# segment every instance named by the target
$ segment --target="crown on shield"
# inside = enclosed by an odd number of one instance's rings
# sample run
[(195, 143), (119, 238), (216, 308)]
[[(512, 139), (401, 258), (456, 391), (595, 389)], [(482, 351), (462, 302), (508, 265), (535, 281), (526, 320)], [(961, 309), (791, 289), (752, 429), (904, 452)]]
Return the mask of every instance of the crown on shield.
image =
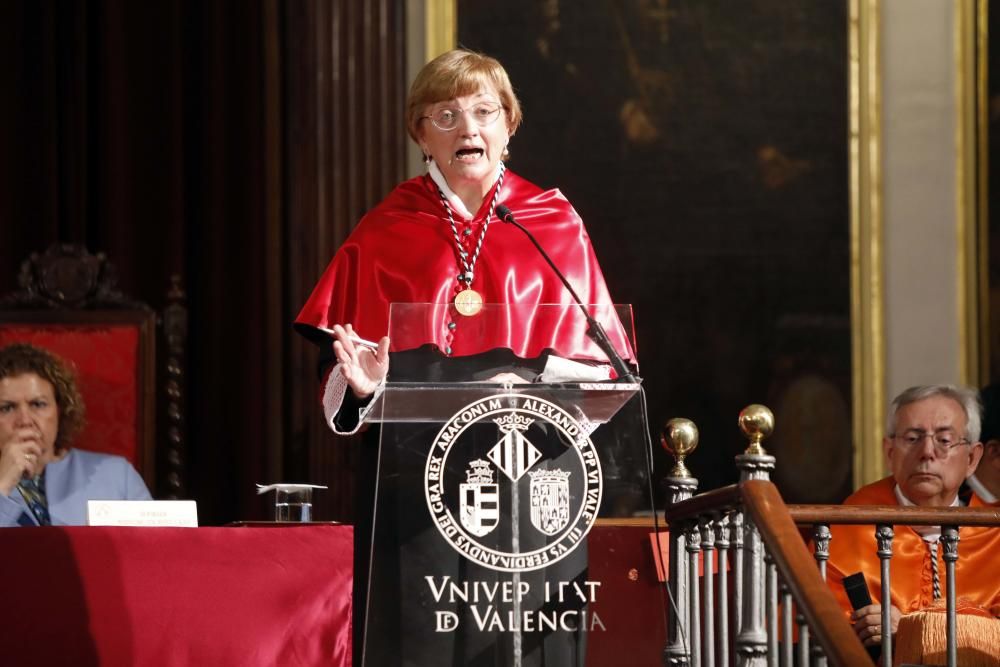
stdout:
[(481, 459), (476, 459), (469, 463), (469, 469), (467, 472), (467, 483), (474, 484), (493, 484), (493, 473), (488, 462)]
[(528, 473), (531, 478), (533, 484), (566, 482), (571, 475), (571, 471), (553, 470), (542, 469), (537, 471), (529, 471)]
[(514, 430), (526, 431), (534, 419), (528, 418), (512, 412), (500, 418), (496, 418), (493, 420), (500, 428), (503, 432), (510, 432)]

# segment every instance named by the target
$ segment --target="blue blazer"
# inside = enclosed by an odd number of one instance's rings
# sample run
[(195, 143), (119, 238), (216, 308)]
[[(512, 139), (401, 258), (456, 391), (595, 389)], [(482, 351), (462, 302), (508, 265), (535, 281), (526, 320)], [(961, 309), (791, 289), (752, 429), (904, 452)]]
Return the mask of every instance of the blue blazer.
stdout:
[[(52, 525), (87, 525), (87, 500), (151, 500), (151, 496), (141, 477), (131, 464), (122, 457), (73, 448), (61, 460), (48, 464), (45, 469), (45, 489)], [(0, 527), (12, 527), (20, 525), (37, 525), (19, 490), (15, 488), (8, 497), (0, 495)]]

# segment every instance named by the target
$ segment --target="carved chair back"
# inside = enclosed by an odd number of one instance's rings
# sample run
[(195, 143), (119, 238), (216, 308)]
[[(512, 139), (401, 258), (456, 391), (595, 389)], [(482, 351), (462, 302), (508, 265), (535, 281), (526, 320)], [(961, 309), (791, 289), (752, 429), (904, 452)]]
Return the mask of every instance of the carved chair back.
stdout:
[[(127, 298), (118, 288), (114, 267), (101, 252), (93, 255), (80, 246), (56, 244), (42, 254), (34, 253), (22, 265), (18, 279), (19, 289), (0, 299), (0, 346), (16, 342), (28, 342), (50, 350), (73, 364), (86, 407), (87, 424), (73, 445), (84, 449), (120, 455), (132, 462), (156, 497), (183, 497), (184, 488), (182, 471), (183, 421), (183, 346), (186, 328), (186, 310), (177, 280), (170, 291), (162, 323), (149, 305)], [(157, 332), (163, 324), (162, 360), (158, 361)], [(158, 367), (165, 377), (158, 383)]]

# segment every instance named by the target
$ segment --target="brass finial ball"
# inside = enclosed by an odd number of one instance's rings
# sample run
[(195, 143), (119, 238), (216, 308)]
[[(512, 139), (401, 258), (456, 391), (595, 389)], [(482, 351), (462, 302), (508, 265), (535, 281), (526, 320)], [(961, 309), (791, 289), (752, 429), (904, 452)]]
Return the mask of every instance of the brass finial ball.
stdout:
[(661, 439), (661, 445), (676, 461), (676, 465), (670, 474), (674, 477), (691, 477), (690, 473), (683, 463), (684, 458), (697, 448), (699, 435), (698, 430), (693, 421), (682, 418), (674, 418), (667, 422), (662, 432)]
[(774, 416), (770, 409), (763, 405), (757, 404), (751, 404), (740, 412), (738, 421), (740, 429), (750, 440), (750, 445), (745, 453), (753, 455), (762, 455), (766, 453), (760, 443), (772, 433), (774, 428)]

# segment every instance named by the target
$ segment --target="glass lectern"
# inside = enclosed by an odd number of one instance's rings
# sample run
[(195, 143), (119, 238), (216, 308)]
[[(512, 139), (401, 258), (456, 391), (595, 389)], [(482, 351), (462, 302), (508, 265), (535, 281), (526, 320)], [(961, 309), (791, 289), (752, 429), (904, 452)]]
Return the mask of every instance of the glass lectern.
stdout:
[[(496, 326), (514, 341), (544, 321), (550, 336), (557, 321), (562, 344), (581, 365), (545, 373), (546, 383), (444, 382), (416, 377), (389, 380), (366, 411), (364, 420), (382, 425), (363, 659), (364, 665), (584, 665), (588, 634), (607, 631), (616, 620), (589, 613), (601, 594), (601, 582), (588, 578), (587, 536), (599, 516), (626, 511), (641, 501), (645, 468), (636, 383), (609, 380), (601, 352), (585, 337), (589, 324), (578, 306), (547, 306), (520, 314), (514, 306), (488, 305), (472, 318), (449, 313), (449, 306), (434, 304), (393, 304), (390, 314), (391, 340), (434, 340), (459, 328), (484, 340), (496, 340)], [(629, 307), (588, 307), (588, 314), (601, 322), (622, 357), (634, 364)], [(564, 333), (583, 337), (576, 345), (565, 345)]]

